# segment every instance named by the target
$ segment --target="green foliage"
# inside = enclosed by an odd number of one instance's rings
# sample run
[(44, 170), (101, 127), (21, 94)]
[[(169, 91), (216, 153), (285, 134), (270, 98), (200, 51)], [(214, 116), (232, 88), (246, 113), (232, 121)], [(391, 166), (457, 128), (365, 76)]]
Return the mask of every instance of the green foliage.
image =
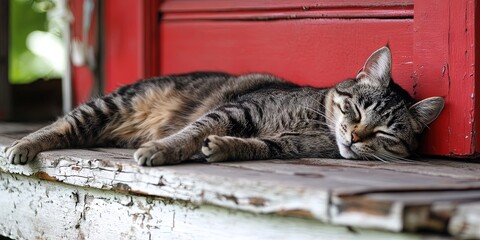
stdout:
[(47, 62), (39, 56), (36, 55), (31, 51), (27, 47), (26, 39), (30, 33), (37, 30), (44, 31), (48, 30), (47, 14), (46, 11), (51, 8), (52, 1), (24, 0), (10, 0), (10, 35), (9, 78), (11, 83), (16, 84), (22, 84), (29, 83), (40, 78), (46, 78), (59, 77), (58, 73), (54, 72)]

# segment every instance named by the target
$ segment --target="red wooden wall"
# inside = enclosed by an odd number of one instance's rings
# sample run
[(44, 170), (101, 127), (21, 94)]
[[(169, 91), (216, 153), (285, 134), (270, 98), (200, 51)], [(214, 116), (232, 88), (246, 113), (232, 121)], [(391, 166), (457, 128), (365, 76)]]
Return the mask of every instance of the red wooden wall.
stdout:
[(355, 75), (371, 52), (388, 42), (393, 52), (393, 78), (418, 99), (433, 96), (445, 96), (447, 104), (443, 113), (427, 132), (422, 151), (428, 154), (451, 156), (472, 156), (480, 150), (480, 139), (478, 135), (480, 114), (475, 108), (479, 106), (479, 83), (476, 79), (477, 61), (480, 53), (475, 44), (480, 35), (479, 24), (475, 19), (479, 11), (478, 0), (367, 0), (361, 1), (347, 0), (303, 1), (211, 0), (147, 0), (143, 1), (129, 0), (105, 0), (105, 55), (105, 85), (108, 92), (123, 84), (130, 83), (142, 77), (200, 70), (216, 70), (234, 73), (259, 72), (269, 72), (298, 83), (319, 86), (330, 86), (343, 79)]
[(155, 0), (123, 0), (119, 1), (111, 0), (105, 2), (105, 67), (105, 91), (110, 92), (121, 86), (145, 77), (151, 76), (155, 76), (159, 74), (158, 63), (158, 37), (157, 26), (159, 1)]
[(415, 28), (413, 48), (414, 74), (416, 97), (420, 99), (428, 96), (437, 95), (445, 96), (447, 104), (441, 116), (434, 124), (427, 134), (424, 148), (430, 153), (434, 154), (460, 156), (470, 156), (480, 151), (479, 124), (480, 114), (475, 108), (480, 106), (477, 99), (480, 83), (476, 81), (478, 77), (475, 71), (478, 67), (475, 60), (480, 56), (476, 47), (480, 28), (475, 23), (475, 19), (478, 18), (479, 8), (478, 1), (470, 0), (437, 0), (433, 1), (415, 1)]

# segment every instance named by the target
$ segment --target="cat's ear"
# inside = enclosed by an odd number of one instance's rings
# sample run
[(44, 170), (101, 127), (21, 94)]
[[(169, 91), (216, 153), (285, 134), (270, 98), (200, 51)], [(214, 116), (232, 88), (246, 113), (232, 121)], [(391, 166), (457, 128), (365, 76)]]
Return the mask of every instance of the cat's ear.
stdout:
[(375, 51), (371, 55), (367, 60), (363, 67), (359, 72), (356, 78), (360, 83), (368, 84), (370, 85), (387, 87), (391, 80), (391, 53), (389, 47), (385, 46)]
[(444, 106), (445, 102), (443, 97), (430, 97), (416, 103), (409, 108), (410, 113), (416, 120), (417, 124), (414, 124), (414, 130), (418, 133), (423, 131), (424, 127), (431, 123), (438, 117), (442, 110)]

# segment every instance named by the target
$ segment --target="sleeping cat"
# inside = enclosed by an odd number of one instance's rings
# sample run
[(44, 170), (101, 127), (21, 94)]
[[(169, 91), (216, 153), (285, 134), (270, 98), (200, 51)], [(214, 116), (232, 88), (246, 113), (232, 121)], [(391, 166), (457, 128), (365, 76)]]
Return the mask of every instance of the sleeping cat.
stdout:
[(236, 76), (223, 73), (204, 72), (158, 77), (122, 87), (113, 93), (83, 104), (52, 124), (13, 143), (6, 151), (7, 159), (14, 164), (24, 164), (33, 159), (37, 153), (51, 149), (99, 146), (138, 148), (133, 157), (140, 165), (153, 166), (179, 163), (197, 157), (203, 157), (209, 162), (262, 159), (285, 159), (311, 157), (390, 160), (403, 159), (408, 156), (416, 149), (419, 136), (426, 126), (437, 118), (445, 104), (442, 97), (432, 97), (415, 103), (408, 93), (391, 80), (391, 54), (388, 47), (383, 47), (372, 53), (355, 79), (348, 79), (339, 83), (335, 87), (322, 89), (299, 86), (266, 74), (251, 74)]

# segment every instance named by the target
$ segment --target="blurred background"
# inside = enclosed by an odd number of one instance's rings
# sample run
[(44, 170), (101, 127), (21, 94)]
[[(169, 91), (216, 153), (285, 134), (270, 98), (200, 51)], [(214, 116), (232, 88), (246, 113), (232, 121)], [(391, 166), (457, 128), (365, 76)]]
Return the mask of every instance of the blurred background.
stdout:
[(7, 120), (35, 121), (52, 119), (62, 113), (62, 104), (61, 79), (66, 73), (66, 47), (64, 43), (63, 29), (68, 19), (61, 15), (62, 2), (58, 0), (2, 0), (1, 10), (2, 38), (2, 69), (3, 77), (7, 76), (8, 81), (3, 80), (0, 86), (1, 101), (0, 106), (0, 119)]
[(0, 0), (0, 121), (26, 121), (31, 122), (52, 120), (68, 112), (75, 106), (93, 97), (108, 93), (121, 86), (138, 80), (138, 79), (159, 74), (155, 58), (158, 58), (157, 45), (159, 11), (160, 0), (124, 0), (120, 1), (112, 0)]
[(11, 31), (10, 35), (9, 58), (9, 80), (11, 84), (28, 84), (43, 79), (48, 80), (59, 79), (65, 72), (65, 68), (66, 64), (63, 60), (65, 53), (65, 47), (62, 42), (62, 24), (61, 19), (54, 16), (54, 8), (59, 5), (57, 0), (10, 0), (10, 28), (16, 31)]

